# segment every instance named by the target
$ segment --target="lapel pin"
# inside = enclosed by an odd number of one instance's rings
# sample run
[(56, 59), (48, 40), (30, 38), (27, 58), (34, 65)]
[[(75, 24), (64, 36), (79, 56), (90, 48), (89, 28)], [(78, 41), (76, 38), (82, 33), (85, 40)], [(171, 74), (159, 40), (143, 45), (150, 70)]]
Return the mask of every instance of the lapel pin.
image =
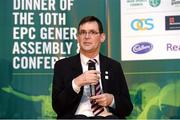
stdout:
[(108, 78), (109, 80), (108, 71), (105, 71), (105, 77), (106, 81)]
[(105, 75), (105, 79), (109, 79), (109, 76)]

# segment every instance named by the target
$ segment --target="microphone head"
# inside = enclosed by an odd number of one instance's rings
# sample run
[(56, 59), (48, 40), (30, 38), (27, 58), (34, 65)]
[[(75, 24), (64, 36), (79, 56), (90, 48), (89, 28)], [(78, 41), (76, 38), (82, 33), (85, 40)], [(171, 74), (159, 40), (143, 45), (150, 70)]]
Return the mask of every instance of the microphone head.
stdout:
[(89, 62), (88, 65), (88, 70), (96, 70), (95, 63), (93, 62)]

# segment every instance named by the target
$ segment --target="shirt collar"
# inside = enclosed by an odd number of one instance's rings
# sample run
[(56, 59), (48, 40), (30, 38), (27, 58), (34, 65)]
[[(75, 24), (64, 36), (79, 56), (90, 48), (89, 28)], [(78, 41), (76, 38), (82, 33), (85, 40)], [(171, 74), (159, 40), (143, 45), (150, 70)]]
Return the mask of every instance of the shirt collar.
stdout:
[(91, 59), (96, 59), (97, 60), (97, 64), (99, 64), (99, 53), (96, 57), (92, 58), (89, 58), (84, 55), (80, 53), (80, 57), (82, 64), (87, 65), (88, 61)]

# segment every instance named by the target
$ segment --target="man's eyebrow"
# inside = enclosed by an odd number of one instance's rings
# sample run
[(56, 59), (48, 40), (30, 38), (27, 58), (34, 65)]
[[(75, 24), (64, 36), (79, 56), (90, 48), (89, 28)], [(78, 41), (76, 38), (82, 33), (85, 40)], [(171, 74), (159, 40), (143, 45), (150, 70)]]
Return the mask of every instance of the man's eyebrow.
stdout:
[(82, 31), (97, 31), (94, 29), (87, 30), (83, 29), (79, 30)]

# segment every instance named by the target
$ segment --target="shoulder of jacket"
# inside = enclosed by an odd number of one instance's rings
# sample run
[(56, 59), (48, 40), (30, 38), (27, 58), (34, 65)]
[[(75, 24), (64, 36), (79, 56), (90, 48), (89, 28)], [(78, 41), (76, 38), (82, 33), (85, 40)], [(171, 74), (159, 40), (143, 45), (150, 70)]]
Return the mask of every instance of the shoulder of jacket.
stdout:
[(111, 64), (118, 65), (120, 65), (120, 62), (116, 61), (116, 60), (107, 56), (105, 56), (101, 54), (101, 55), (105, 61)]
[(59, 60), (55, 62), (57, 63), (55, 64), (65, 64), (70, 63), (75, 59), (79, 56), (78, 55), (74, 55), (74, 56), (67, 57)]

